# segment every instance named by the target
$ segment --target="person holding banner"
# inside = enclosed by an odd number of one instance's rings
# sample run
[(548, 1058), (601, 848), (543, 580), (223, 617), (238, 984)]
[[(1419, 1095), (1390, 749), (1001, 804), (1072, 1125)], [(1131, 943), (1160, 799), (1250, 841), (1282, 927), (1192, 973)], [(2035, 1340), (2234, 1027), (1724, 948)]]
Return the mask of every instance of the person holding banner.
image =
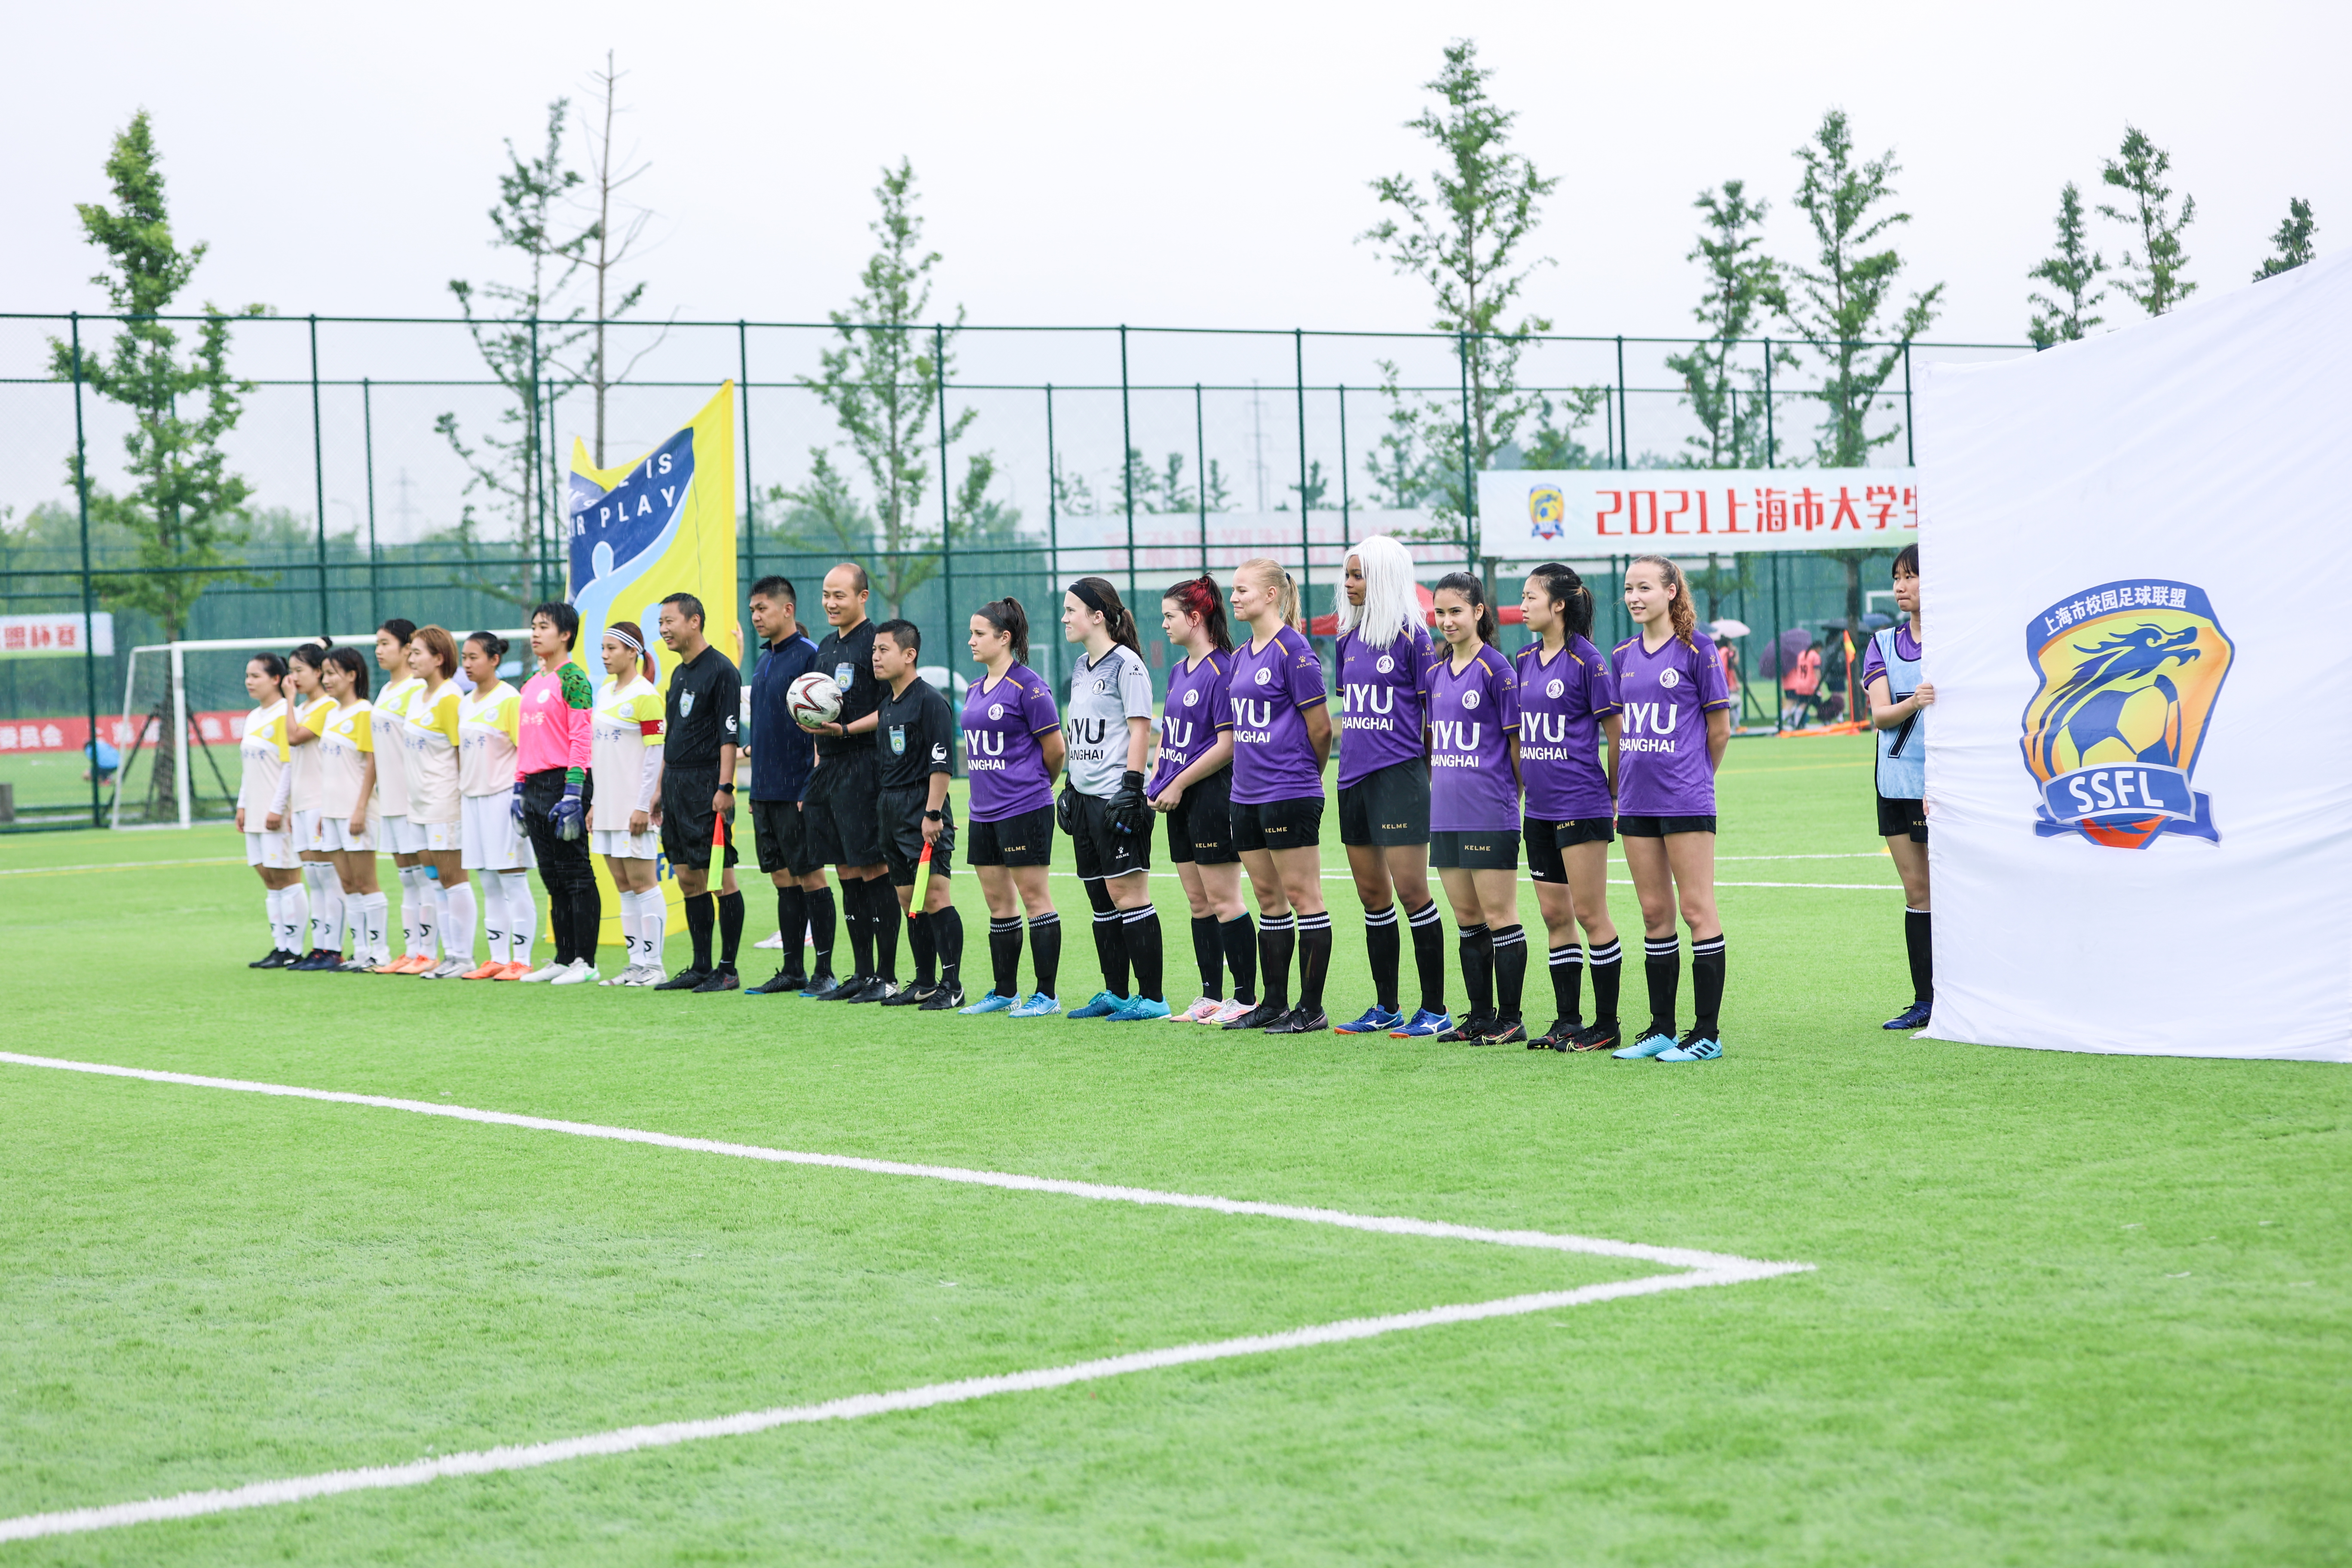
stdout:
[[(662, 599), (658, 624), (663, 642), (677, 658), (667, 689), (659, 803), (653, 818), (680, 888), (692, 946), (691, 963), (653, 989), (717, 993), (740, 989), (735, 963), (744, 921), (744, 903), (731, 870), (739, 859), (734, 837), (724, 830), (733, 820), (741, 683), (738, 667), (705, 638), (705, 606), (696, 595), (679, 592)], [(714, 868), (722, 879), (715, 904), (709, 887)], [(723, 841), (724, 852), (714, 868), (715, 841)], [(720, 939), (719, 955), (713, 961), (714, 927)]]
[(818, 647), (813, 668), (832, 677), (843, 694), (835, 721), (807, 729), (817, 738), (803, 817), (812, 861), (835, 866), (842, 915), (853, 953), (853, 974), (831, 987), (803, 989), (806, 999), (879, 1001), (888, 979), (877, 966), (877, 950), (887, 935), (894, 953), (897, 915), (886, 872), (874, 805), (877, 790), (875, 716), (879, 696), (872, 662), (875, 629), (866, 612), (870, 587), (865, 568), (845, 561), (828, 571), (820, 597), (831, 630)]
[[(1643, 914), (1651, 1020), (1634, 1042), (1612, 1053), (1617, 1058), (1686, 1062), (1717, 1058), (1723, 1053), (1718, 1017), (1726, 973), (1725, 943), (1714, 893), (1716, 803), (1713, 779), (1729, 739), (1731, 703), (1717, 660), (1698, 646), (1688, 583), (1680, 568), (1664, 556), (1644, 554), (1629, 562), (1624, 581), (1624, 602), (1639, 630), (1612, 651), (1612, 671), (1622, 713), (1616, 826)], [(1677, 910), (1691, 931), (1695, 1026), (1677, 1041), (1673, 1029), (1681, 967), (1675, 921)]]
[(604, 630), (599, 652), (608, 678), (599, 687), (593, 716), (592, 773), (604, 785), (593, 801), (590, 821), (592, 851), (604, 857), (617, 893), (627, 964), (621, 973), (600, 982), (606, 986), (648, 987), (667, 978), (662, 963), (668, 908), (658, 884), (659, 836), (652, 827), (652, 816), (660, 777), (665, 723), (663, 698), (651, 682), (656, 667), (640, 626), (617, 621)]
[(516, 786), (520, 811), (549, 898), (556, 951), (550, 967), (525, 977), (570, 985), (602, 981), (594, 963), (602, 920), (601, 892), (595, 882), (586, 827), (593, 798), (593, 780), (594, 695), (584, 668), (572, 661), (581, 623), (575, 607), (564, 601), (548, 601), (532, 611), (529, 645), (541, 668), (520, 692)]
[(912, 984), (878, 999), (884, 1006), (919, 1006), (929, 1011), (950, 1011), (964, 1005), (960, 973), (962, 936), (960, 915), (951, 903), (950, 880), (956, 827), (948, 795), (958, 725), (948, 700), (918, 675), (920, 633), (913, 623), (897, 618), (876, 628), (874, 669), (884, 692), (877, 712), (880, 775), (877, 814), (877, 834), (900, 910), (906, 921), (917, 973)]
[(1906, 894), (1905, 937), (1915, 995), (1913, 1004), (1882, 1026), (1892, 1031), (1926, 1027), (1932, 1014), (1933, 968), (1925, 786), (1926, 710), (1936, 701), (1935, 686), (1922, 679), (1918, 547), (1910, 543), (1895, 555), (1891, 581), (1897, 608), (1908, 614), (1909, 623), (1876, 631), (1869, 645), (1862, 673), (1876, 738), (1875, 775), (1879, 825)]

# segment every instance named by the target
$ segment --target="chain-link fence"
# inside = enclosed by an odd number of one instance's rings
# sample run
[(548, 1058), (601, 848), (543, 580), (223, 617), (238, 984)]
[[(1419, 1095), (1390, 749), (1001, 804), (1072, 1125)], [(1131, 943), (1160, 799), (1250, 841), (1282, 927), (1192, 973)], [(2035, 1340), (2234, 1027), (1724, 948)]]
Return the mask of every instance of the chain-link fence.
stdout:
[[(623, 465), (676, 430), (722, 380), (737, 383), (740, 584), (773, 573), (794, 580), (814, 633), (816, 582), (839, 559), (867, 565), (877, 615), (900, 614), (925, 629), (927, 664), (961, 668), (969, 610), (1009, 592), (1031, 607), (1040, 669), (1063, 680), (1070, 658), (1055, 635), (1062, 584), (1095, 572), (1129, 593), (1148, 632), (1160, 587), (1269, 554), (1299, 574), (1310, 617), (1332, 613), (1347, 540), (1381, 529), (1407, 534), (1427, 577), (1466, 566), (1514, 598), (1527, 544), (1487, 533), (1475, 504), (1475, 474), (1498, 468), (1908, 466), (1913, 380), (1927, 362), (2008, 356), (2017, 345), (1738, 342), (1695, 352), (1689, 339), (1147, 329), (1047, 329), (687, 321), (607, 323), (601, 392), (582, 322), (499, 322), (513, 350), (492, 360), (465, 321), (300, 317), (239, 318), (230, 330), (230, 371), (250, 385), (222, 450), (252, 491), (232, 574), (209, 574), (168, 626), (128, 587), (200, 574), (111, 521), (104, 500), (135, 491), (126, 443), (137, 420), (70, 372), (114, 351), (116, 317), (11, 315), (0, 329), (0, 618), (110, 616), (112, 650), (0, 646), (0, 784), (10, 826), (86, 825), (109, 816), (110, 762), (126, 801), (160, 795), (125, 714), (131, 648), (169, 639), (240, 640), (281, 652), (299, 637), (364, 630), (393, 616), (462, 628), (517, 625), (530, 603), (564, 593), (561, 500), (575, 439), (603, 466)], [(1747, 682), (1744, 729), (1823, 718), (1829, 696), (1792, 706), (1778, 688), (1784, 640), (1817, 638), (1835, 693), (1847, 621), (1888, 609), (1879, 559), (1792, 553), (1690, 557), (1703, 613), (1750, 628), (1727, 642)], [(219, 804), (207, 747), (234, 744), (218, 721), (244, 707), (241, 653), (190, 652), (185, 668), (198, 800)], [(1612, 584), (1622, 559), (1571, 560), (1602, 583), (1597, 640), (1626, 629)], [(75, 453), (85, 453), (93, 509), (71, 480)], [(190, 342), (194, 318), (166, 322)]]

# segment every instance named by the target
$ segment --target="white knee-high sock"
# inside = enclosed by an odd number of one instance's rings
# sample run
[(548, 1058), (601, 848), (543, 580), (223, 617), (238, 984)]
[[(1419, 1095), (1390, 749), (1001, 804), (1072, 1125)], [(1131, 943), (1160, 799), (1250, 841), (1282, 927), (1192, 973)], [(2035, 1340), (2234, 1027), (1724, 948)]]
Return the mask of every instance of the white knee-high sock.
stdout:
[(478, 914), (477, 898), (473, 882), (468, 882), (444, 889), (446, 906), (444, 910), (442, 937), (445, 951), (453, 958), (473, 966), (473, 942)]
[(301, 952), (315, 952), (322, 947), (324, 939), (325, 899), (321, 882), (322, 863), (304, 861), (299, 866), (301, 882), (306, 891), (306, 928)]
[(637, 894), (639, 946), (646, 963), (656, 968), (663, 967), (667, 910), (667, 900), (662, 889), (658, 887)]
[(389, 939), (389, 897), (381, 888), (375, 892), (360, 896), (356, 901), (359, 907), (358, 931), (354, 939), (354, 956), (364, 958), (378, 966), (390, 962)]
[(436, 960), (440, 957), (439, 941), (446, 906), (440, 881), (428, 868), (419, 867), (418, 871), (419, 905), (418, 910), (419, 935), (419, 952)]
[(478, 889), (476, 896), (486, 948), (486, 962), (502, 964), (509, 962), (508, 930), (505, 889), (502, 877), (495, 871), (477, 872), (468, 885)]
[(264, 901), (265, 921), (268, 927), (272, 952), (277, 951), (280, 944), (278, 941), (278, 930), (279, 889), (266, 888)]
[(638, 966), (643, 961), (637, 936), (636, 895), (632, 891), (621, 889), (618, 892), (619, 922), (624, 939), (625, 960), (623, 973)]
[(299, 953), (306, 951), (303, 944), (308, 920), (308, 899), (306, 887), (299, 881), (292, 886), (278, 889), (273, 896), (277, 900), (275, 917), (278, 947), (283, 951)]
[(530, 964), (538, 925), (538, 914), (530, 889), (529, 872), (520, 870), (497, 874), (504, 883), (510, 961)]
[(421, 867), (398, 868), (398, 880), (401, 893), (402, 957), (406, 958), (419, 952), (420, 900), (417, 889)]

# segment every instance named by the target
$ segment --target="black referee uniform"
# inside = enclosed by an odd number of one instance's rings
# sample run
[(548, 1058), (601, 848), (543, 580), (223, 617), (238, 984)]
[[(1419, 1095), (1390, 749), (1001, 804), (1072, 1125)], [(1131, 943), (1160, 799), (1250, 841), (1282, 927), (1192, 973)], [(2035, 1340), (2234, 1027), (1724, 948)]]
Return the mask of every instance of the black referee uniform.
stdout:
[[(815, 735), (816, 765), (807, 784), (803, 807), (804, 853), (813, 862), (839, 868), (883, 865), (884, 858), (877, 829), (877, 735), (871, 731), (856, 735)], [(876, 961), (877, 945), (886, 938), (895, 943), (898, 916), (889, 885), (883, 876), (862, 879), (843, 876), (840, 880), (841, 910), (854, 963), (853, 973), (832, 990), (812, 993), (818, 999), (846, 1000), (855, 995), (878, 1001), (885, 988)], [(831, 630), (819, 646), (810, 668), (830, 676), (842, 689), (843, 702), (835, 721), (845, 726), (877, 710), (880, 690), (872, 665), (876, 624), (867, 617), (845, 633)]]
[[(714, 817), (712, 800), (718, 788), (720, 748), (738, 744), (741, 681), (738, 667), (714, 646), (707, 645), (698, 655), (675, 668), (667, 693), (664, 769), (661, 790), (663, 850), (673, 865), (709, 869), (712, 860)], [(738, 853), (730, 834), (722, 863), (728, 868), (737, 864)]]
[[(918, 676), (896, 695), (882, 686), (876, 729), (879, 786), (875, 812), (876, 832), (892, 886), (911, 889), (925, 846), (923, 830), (933, 776), (950, 774), (961, 726), (946, 698)], [(931, 916), (913, 906), (907, 910), (918, 974), (902, 1005), (930, 1001), (942, 984), (960, 1006), (961, 925), (951, 904)], [(932, 849), (931, 878), (946, 879), (952, 866), (956, 831), (950, 800), (940, 799), (940, 831)], [(877, 966), (886, 982), (895, 977), (896, 930), (892, 921), (878, 943)], [(944, 979), (935, 981), (935, 963), (945, 961)]]

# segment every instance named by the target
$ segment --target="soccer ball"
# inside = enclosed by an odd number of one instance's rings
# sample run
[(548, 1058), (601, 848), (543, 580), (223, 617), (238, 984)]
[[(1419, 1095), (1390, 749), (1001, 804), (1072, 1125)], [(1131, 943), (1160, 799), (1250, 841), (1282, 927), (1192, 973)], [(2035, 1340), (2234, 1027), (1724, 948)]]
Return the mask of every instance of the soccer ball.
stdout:
[(2172, 681), (2161, 678), (2153, 685), (2128, 691), (2108, 690), (2095, 693), (2070, 718), (2060, 738), (2054, 760), (2059, 771), (2137, 762), (2179, 766), (2182, 740), (2182, 713)]
[(841, 689), (832, 678), (820, 672), (811, 671), (795, 678), (787, 690), (787, 708), (793, 720), (804, 728), (812, 729), (835, 721), (841, 710), (843, 699)]

